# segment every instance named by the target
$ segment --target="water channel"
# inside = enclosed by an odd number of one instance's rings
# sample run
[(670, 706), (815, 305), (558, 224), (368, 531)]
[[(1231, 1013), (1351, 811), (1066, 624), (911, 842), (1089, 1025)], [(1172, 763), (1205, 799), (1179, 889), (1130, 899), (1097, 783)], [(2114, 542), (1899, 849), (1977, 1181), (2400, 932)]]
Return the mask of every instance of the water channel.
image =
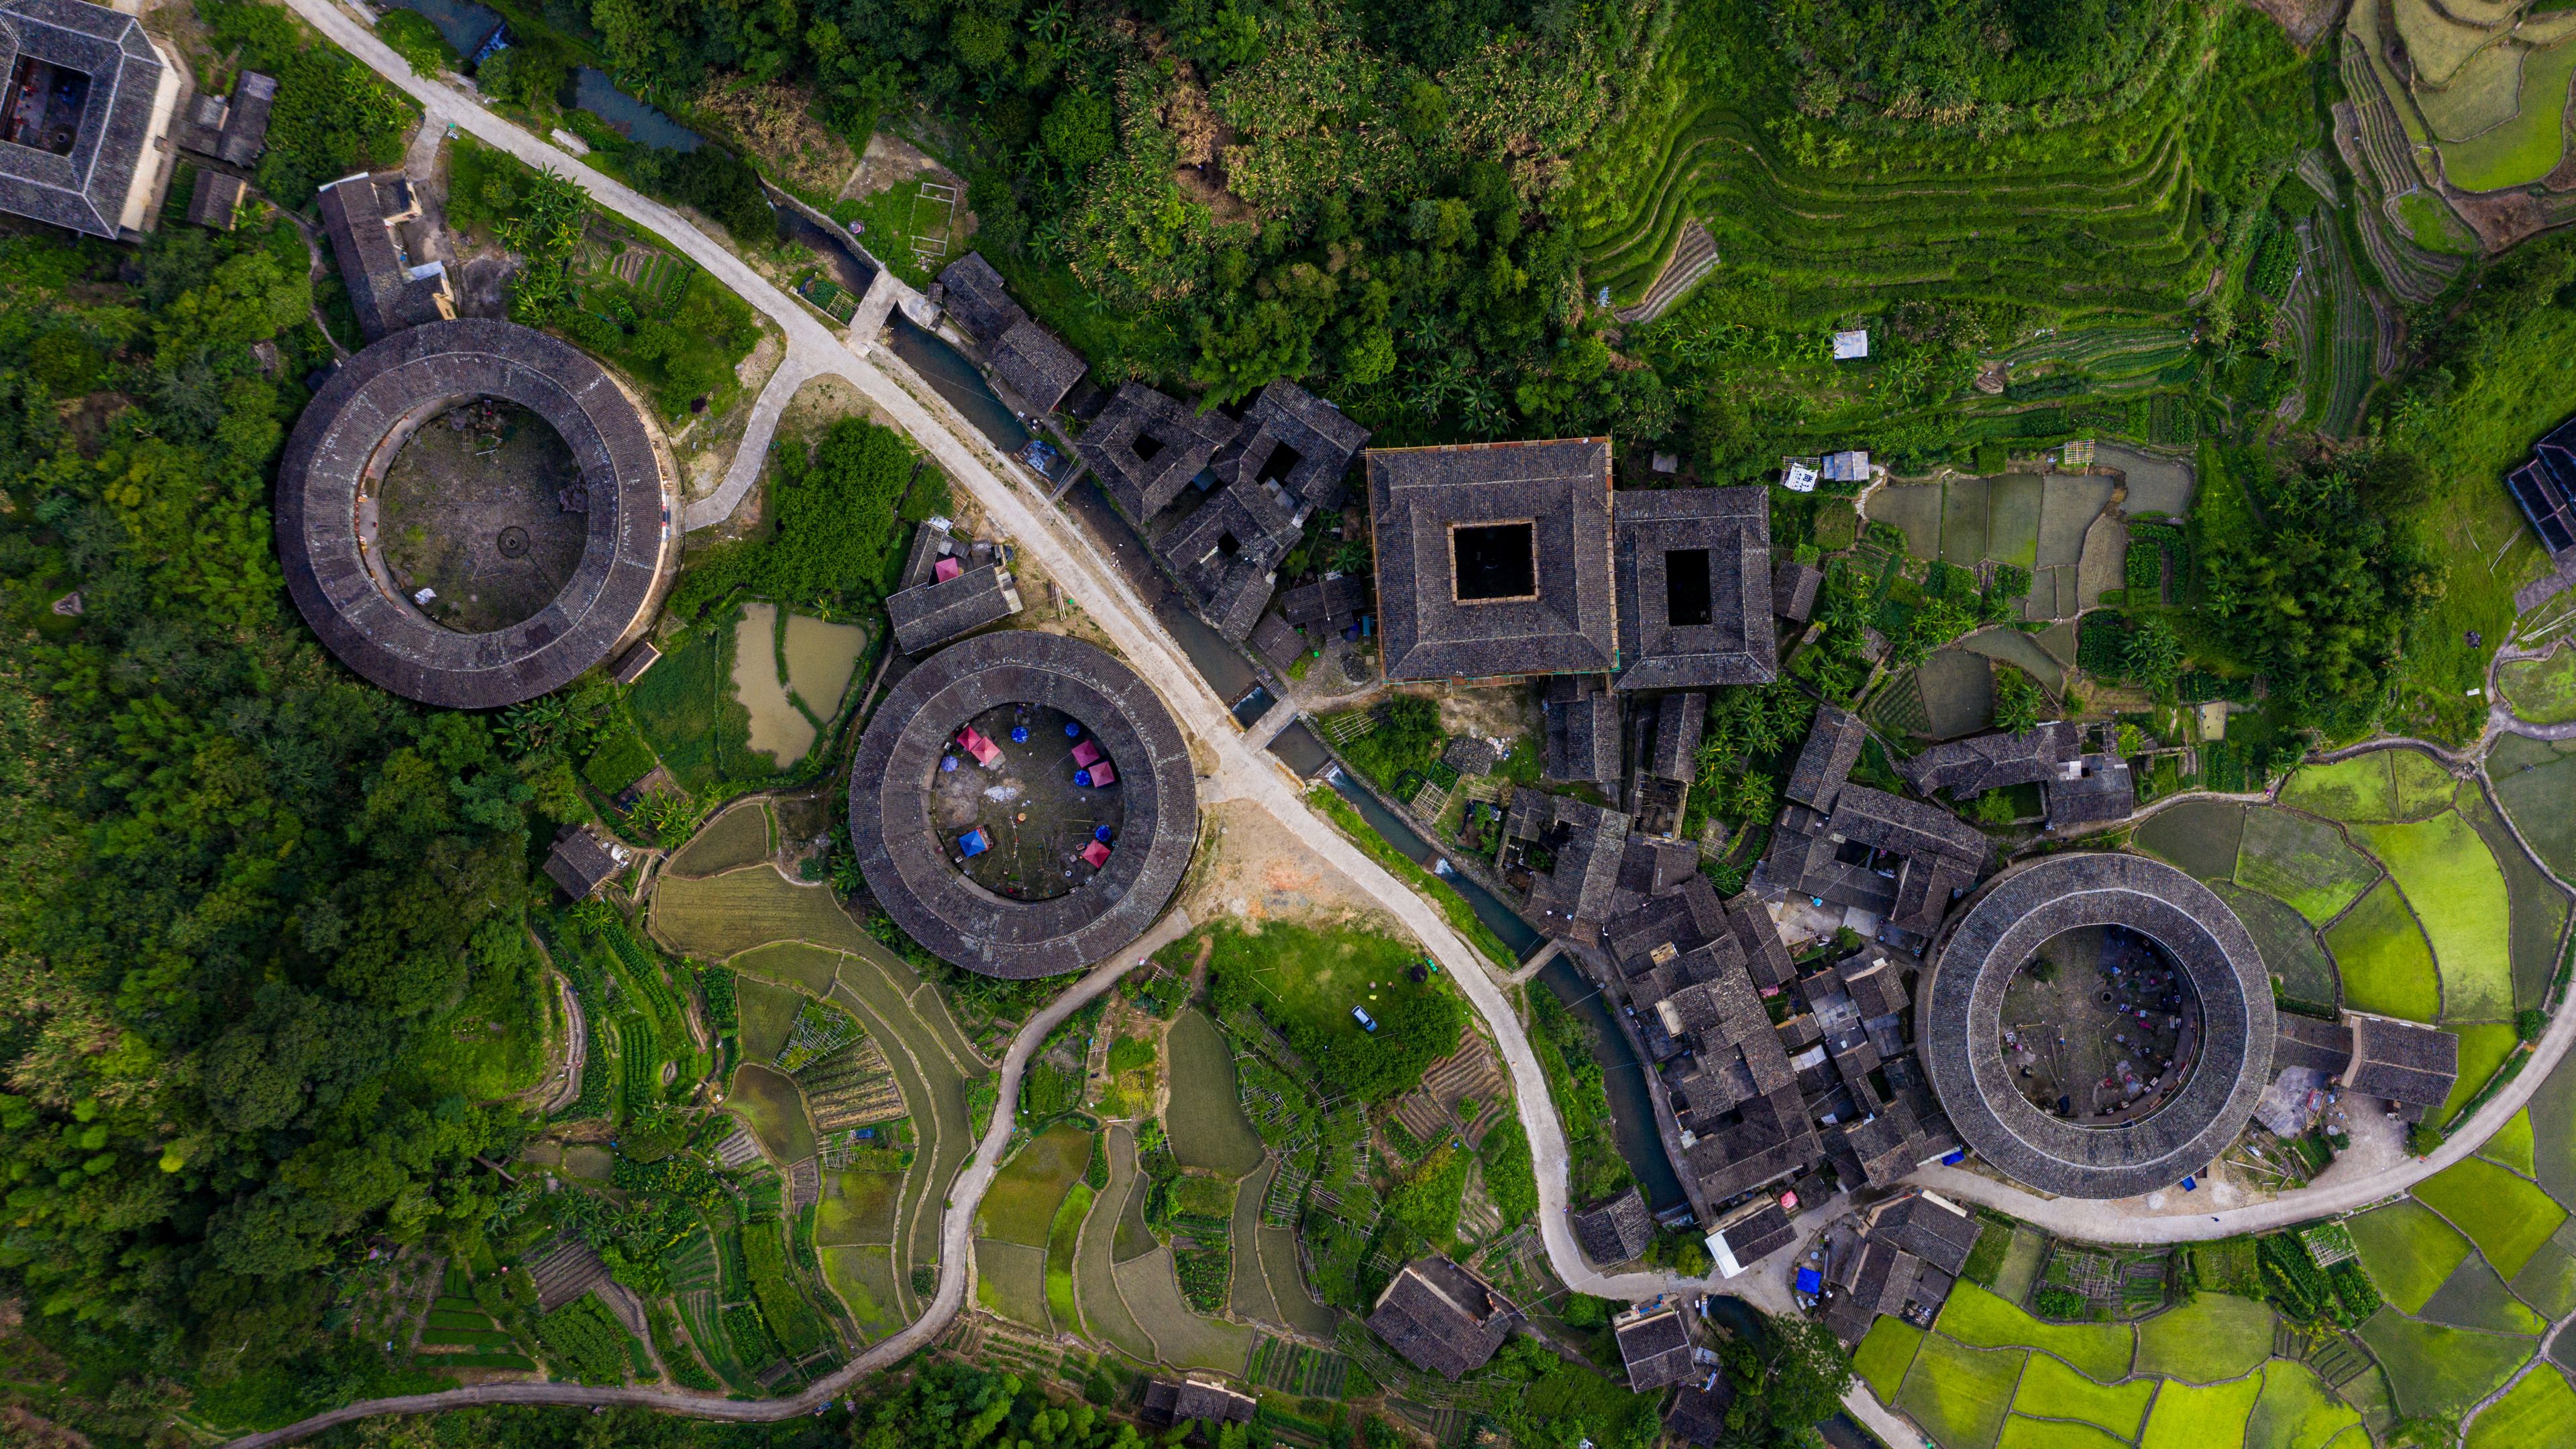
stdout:
[(638, 143), (679, 152), (695, 151), (702, 143), (702, 139), (647, 103), (618, 89), (608, 74), (593, 67), (582, 67), (575, 74), (573, 104), (598, 116), (618, 134)]

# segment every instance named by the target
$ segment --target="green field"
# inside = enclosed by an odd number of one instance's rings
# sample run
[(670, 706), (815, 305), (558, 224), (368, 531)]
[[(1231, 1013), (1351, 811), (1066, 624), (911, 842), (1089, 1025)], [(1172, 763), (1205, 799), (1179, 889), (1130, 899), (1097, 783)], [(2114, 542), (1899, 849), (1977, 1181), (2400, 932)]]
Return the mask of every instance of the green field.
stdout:
[(2388, 1303), (2407, 1313), (2419, 1312), (2472, 1250), (2468, 1240), (2425, 1206), (2411, 1200), (2403, 1200), (2346, 1220), (2370, 1278)]
[(2527, 1107), (2512, 1118), (2479, 1148), (2477, 1155), (2526, 1176), (2536, 1176), (2531, 1112)]
[(2293, 812), (2270, 807), (2249, 810), (2236, 870), (2237, 883), (2281, 899), (2317, 926), (2334, 919), (2379, 874), (2375, 865), (2348, 844), (2332, 824)]
[(2502, 1020), (2513, 1014), (2513, 984), (2509, 933), (2494, 928), (2510, 918), (2503, 873), (2479, 836), (2456, 811), (2446, 811), (2426, 822), (2355, 827), (2395, 878), (2422, 925), (2434, 953), (2442, 985), (2444, 1018), (2454, 1020)]
[(2340, 981), (2332, 959), (2304, 916), (2281, 901), (2222, 879), (2210, 883), (2253, 937), (2268, 973), (2278, 981), (2282, 998), (2331, 1009), (2340, 999)]
[(2247, 810), (2244, 806), (2224, 801), (2193, 799), (2174, 804), (2150, 817), (2135, 830), (2134, 842), (2141, 848), (2206, 882), (2234, 879)]
[(795, 1018), (807, 999), (791, 988), (752, 978), (737, 978), (738, 1039), (745, 1059), (766, 1063), (774, 1060), (787, 1041)]
[(2524, 55), (2519, 107), (2511, 119), (2470, 139), (2440, 143), (2444, 172), (2453, 185), (2470, 192), (2499, 190), (2534, 183), (2553, 171), (2565, 153), (2564, 120), (2571, 78), (2576, 75), (2576, 44), (2562, 43)]
[(2529, 1181), (2483, 1160), (2469, 1157), (2415, 1186), (2413, 1195), (2467, 1234), (2500, 1275), (2511, 1278), (2567, 1217), (2567, 1212)]
[(2138, 1371), (2204, 1384), (2235, 1378), (2254, 1371), (2270, 1356), (2276, 1317), (2265, 1304), (2230, 1294), (2202, 1292), (2188, 1302), (2145, 1320), (2139, 1327)]
[(2029, 1354), (2021, 1350), (1987, 1351), (1964, 1347), (1939, 1332), (1926, 1337), (1897, 1397), (1896, 1406), (1935, 1437), (1943, 1449), (1979, 1449), (1994, 1442)]
[(2531, 1096), (2528, 1110), (2533, 1128), (2534, 1177), (2563, 1205), (2576, 1202), (2576, 1070), (2562, 1062)]
[(2571, 1390), (2564, 1375), (2544, 1365), (2531, 1372), (2483, 1410), (2468, 1428), (2465, 1449), (2535, 1449), (2539, 1446), (2561, 1446), (2576, 1444), (2576, 1390)]
[(2326, 933), (2326, 944), (2334, 956), (2348, 1007), (2421, 1022), (2439, 1021), (2442, 1011), (2441, 986), (2432, 952), (2394, 884), (2383, 880)]
[(2114, 1438), (2088, 1424), (2032, 1418), (2013, 1413), (2006, 1420), (1995, 1449), (2121, 1449), (2128, 1441)]
[(700, 881), (664, 876), (655, 887), (650, 920), (653, 933), (680, 954), (718, 961), (771, 942), (803, 940), (851, 951), (864, 936), (825, 886), (794, 886), (765, 866), (739, 870)]
[(2509, 946), (2517, 1008), (2539, 1006), (2558, 967), (2559, 941), (2568, 919), (2570, 903), (2567, 893), (2554, 883), (2530, 855), (2485, 791), (2472, 787), (2460, 792), (2459, 812), (2478, 833), (2503, 870), (2511, 913)]
[(1081, 1316), (1075, 1293), (1074, 1266), (1079, 1234), (1094, 1202), (1094, 1191), (1087, 1182), (1078, 1180), (1069, 1189), (1057, 1213), (1048, 1240), (1045, 1279), (1045, 1296), (1053, 1320), (1062, 1330), (1083, 1333)]
[(2158, 1393), (2139, 1445), (2144, 1449), (2208, 1449), (2212, 1446), (2242, 1444), (2247, 1421), (2263, 1386), (2260, 1377), (2250, 1377), (2231, 1383), (2203, 1387), (2168, 1381)]
[(2515, 1296), (2552, 1321), (2564, 1318), (2576, 1309), (2576, 1254), (2571, 1254), (2563, 1244), (2568, 1229), (2562, 1227), (2560, 1235), (2541, 1247), (2511, 1281), (2510, 1286)]
[(737, 1068), (727, 1105), (744, 1117), (763, 1146), (779, 1163), (794, 1163), (814, 1154), (816, 1140), (800, 1094), (791, 1079), (760, 1063), (747, 1063)]
[(668, 860), (666, 869), (678, 875), (705, 877), (767, 861), (771, 852), (771, 828), (766, 804), (756, 801), (729, 809), (704, 828)]
[(2281, 788), (2280, 802), (2334, 820), (2383, 822), (2396, 819), (2396, 800), (2391, 761), (2395, 751), (2375, 750), (2333, 763), (2301, 766)]
[(1002, 1317), (1045, 1331), (1051, 1328), (1045, 1289), (1045, 1248), (978, 1237), (973, 1244), (976, 1260), (976, 1296), (979, 1304)]
[(1181, 1013), (1167, 1035), (1172, 1087), (1165, 1123), (1175, 1158), (1183, 1164), (1239, 1178), (1259, 1166), (1265, 1151), (1261, 1137), (1241, 1111), (1231, 1050), (1223, 1034), (1205, 1014), (1194, 1009)]
[(2361, 1335), (2386, 1371), (2400, 1411), (2408, 1417), (2433, 1416), (2454, 1419), (2492, 1391), (2533, 1354), (2534, 1340), (2456, 1329), (2409, 1319), (2386, 1307), (2361, 1328)]
[(976, 1216), (978, 1236), (1043, 1249), (1047, 1246), (1060, 1204), (1070, 1188), (1085, 1172), (1090, 1161), (1093, 1134), (1070, 1122), (1060, 1122), (1032, 1140), (995, 1175)]
[(827, 1285), (846, 1306), (862, 1340), (873, 1342), (900, 1326), (902, 1317), (896, 1292), (890, 1249), (881, 1246), (821, 1247), (817, 1254)]
[(1878, 1315), (1853, 1354), (1854, 1370), (1882, 1402), (1891, 1404), (1924, 1338), (1924, 1331), (1894, 1316)]
[(891, 1241), (901, 1183), (901, 1174), (886, 1172), (845, 1172), (838, 1175), (838, 1194), (827, 1191), (818, 1205), (814, 1233), (817, 1243), (826, 1245), (885, 1244)]
[(2517, 660), (2506, 663), (2499, 671), (2500, 690), (2519, 718), (2536, 723), (2558, 723), (2576, 720), (2576, 647), (2561, 646), (2543, 660)]
[(631, 690), (626, 703), (642, 736), (682, 788), (694, 794), (730, 779), (764, 779), (776, 773), (770, 759), (748, 749), (749, 714), (734, 694), (731, 678), (734, 635), (741, 611), (733, 607), (663, 642), (665, 653)]
[(2313, 1370), (2304, 1364), (2284, 1360), (2269, 1362), (2262, 1369), (2262, 1389), (2246, 1428), (2245, 1449), (2326, 1449), (2338, 1436), (2362, 1423), (2360, 1412), (2335, 1397)]
[(2516, 1299), (2496, 1273), (2480, 1256), (2466, 1259), (2417, 1316), (2446, 1325), (2537, 1337), (2547, 1326), (2531, 1308)]
[(2130, 1373), (2135, 1335), (2127, 1324), (2057, 1324), (2042, 1322), (2015, 1305), (1973, 1284), (1963, 1283), (1955, 1287), (1935, 1325), (1938, 1332), (1972, 1348), (2024, 1347), (2041, 1349), (2061, 1357), (2092, 1378), (2102, 1381), (2116, 1381)]
[(2454, 1087), (2442, 1105), (2427, 1117), (2438, 1125), (2448, 1125), (2452, 1117), (2466, 1106), (2506, 1062), (2519, 1042), (2515, 1027), (2502, 1023), (2474, 1023), (2448, 1028), (2459, 1040), (2457, 1071)]
[(2498, 800), (2542, 860), (2561, 878), (2576, 877), (2576, 812), (2565, 809), (2565, 802), (2576, 797), (2576, 756), (2566, 756), (2498, 777), (2494, 783)]
[(842, 954), (836, 950), (795, 940), (785, 940), (744, 952), (728, 964), (742, 976), (797, 987), (818, 998), (829, 994), (836, 979)]
[(2079, 1419), (2099, 1426), (2121, 1440), (2134, 1440), (2157, 1386), (2152, 1379), (2136, 1379), (2113, 1386), (2100, 1385), (2048, 1354), (2033, 1355), (2020, 1383), (2012, 1405), (2018, 1414), (2050, 1419)]

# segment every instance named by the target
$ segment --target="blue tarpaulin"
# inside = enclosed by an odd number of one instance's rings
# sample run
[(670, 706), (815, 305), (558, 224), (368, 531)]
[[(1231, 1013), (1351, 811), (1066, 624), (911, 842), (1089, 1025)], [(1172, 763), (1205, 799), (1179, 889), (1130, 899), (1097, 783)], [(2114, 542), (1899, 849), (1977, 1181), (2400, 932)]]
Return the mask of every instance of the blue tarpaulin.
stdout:
[(1815, 1268), (1801, 1268), (1797, 1271), (1795, 1283), (1797, 1292), (1811, 1296), (1821, 1295), (1822, 1283), (1821, 1274)]
[(970, 831), (959, 837), (959, 845), (964, 854), (971, 858), (987, 851), (990, 847), (990, 841), (983, 831), (979, 828)]

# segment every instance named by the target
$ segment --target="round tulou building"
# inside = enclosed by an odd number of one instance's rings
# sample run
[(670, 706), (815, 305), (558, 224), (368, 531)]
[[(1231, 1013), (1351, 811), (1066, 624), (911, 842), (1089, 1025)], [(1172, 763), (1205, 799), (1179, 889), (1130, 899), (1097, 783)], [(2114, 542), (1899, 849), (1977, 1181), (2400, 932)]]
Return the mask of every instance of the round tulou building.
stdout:
[(453, 318), (409, 327), (368, 346), (334, 373), (299, 419), (281, 461), (275, 521), (282, 565), (293, 600), (333, 655), (375, 684), (423, 703), (462, 708), (504, 707), (558, 689), (646, 634), (676, 559), (676, 476), (646, 414), (606, 370), (576, 348), (522, 325)]
[(975, 636), (923, 659), (892, 688), (859, 742), (851, 772), (849, 819), (852, 844), (871, 893), (890, 917), (923, 946), (961, 968), (1023, 980), (1075, 971), (1109, 958), (1145, 933), (1177, 888), (1197, 839), (1195, 770), (1177, 723), (1144, 680), (1108, 652), (1081, 640), (1017, 629)]
[(2277, 1027), (2270, 981), (2251, 936), (2218, 894), (2178, 869), (2140, 855), (2076, 851), (2042, 858), (1999, 875), (1955, 910), (1935, 947), (1921, 1001), (1918, 1038), (1934, 1090), (1963, 1142), (1996, 1168), (2047, 1194), (2100, 1199), (2129, 1197), (2170, 1187), (2207, 1168), (2244, 1129), (2270, 1076)]

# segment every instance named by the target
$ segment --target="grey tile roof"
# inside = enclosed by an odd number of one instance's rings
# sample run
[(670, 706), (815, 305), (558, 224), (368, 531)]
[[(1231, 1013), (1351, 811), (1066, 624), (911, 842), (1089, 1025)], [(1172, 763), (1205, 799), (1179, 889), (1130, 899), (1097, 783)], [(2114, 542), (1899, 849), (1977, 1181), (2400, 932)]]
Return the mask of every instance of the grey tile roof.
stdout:
[(1142, 1417), (1156, 1424), (1181, 1424), (1197, 1421), (1228, 1423), (1249, 1423), (1256, 1409), (1255, 1399), (1222, 1385), (1186, 1380), (1176, 1382), (1158, 1380), (1147, 1383), (1141, 1407)]
[(1625, 1192), (1602, 1203), (1570, 1214), (1572, 1230), (1587, 1257), (1599, 1267), (1629, 1262), (1641, 1255), (1653, 1238), (1654, 1222), (1639, 1189), (1632, 1184)]
[(1756, 897), (1749, 892), (1739, 894), (1728, 901), (1726, 907), (1730, 928), (1744, 950), (1749, 974), (1758, 987), (1766, 988), (1784, 985), (1795, 975), (1795, 968), (1777, 927)]
[(1520, 1311), (1476, 1275), (1444, 1257), (1424, 1257), (1409, 1262), (1382, 1291), (1367, 1321), (1369, 1328), (1418, 1367), (1454, 1381), (1488, 1361), (1522, 1319)]
[(1678, 1308), (1669, 1306), (1613, 1325), (1633, 1393), (1655, 1391), (1699, 1377), (1693, 1364), (1692, 1344), (1687, 1325)]
[(2429, 1107), (2445, 1101), (2455, 1083), (2458, 1069), (2458, 1036), (2435, 1028), (2357, 1012), (2347, 1018), (2353, 1030), (2354, 1054), (2345, 1082), (2347, 1090), (2409, 1106)]
[(1251, 638), (1253, 648), (1273, 669), (1285, 673), (1308, 647), (1305, 637), (1297, 632), (1279, 613), (1273, 611), (1264, 614), (1255, 625)]
[(916, 655), (1017, 613), (1022, 606), (1011, 577), (996, 563), (967, 568), (948, 580), (928, 582), (896, 591), (885, 600), (898, 648), (908, 655)]
[(2023, 732), (1991, 734), (1933, 745), (1913, 757), (1897, 762), (1897, 771), (1914, 790), (1927, 796), (1946, 789), (1954, 799), (1965, 800), (1994, 789), (2053, 779), (2064, 765), (2075, 762), (2081, 751), (2082, 729), (2070, 721), (2053, 721)]
[(568, 827), (552, 845), (544, 865), (545, 873), (575, 901), (587, 899), (606, 881), (614, 877), (626, 864), (620, 853), (623, 847), (615, 847), (588, 826)]
[(432, 271), (435, 263), (410, 264), (398, 250), (387, 220), (412, 209), (406, 180), (397, 174), (379, 177), (363, 173), (326, 184), (317, 194), (317, 204), (362, 334), (372, 343), (400, 330), (454, 315), (444, 271)]
[(1708, 695), (1698, 691), (1665, 693), (1657, 702), (1652, 752), (1647, 765), (1654, 775), (1687, 783), (1696, 780), (1698, 752), (1708, 713)]
[(987, 348), (988, 359), (999, 380), (1039, 415), (1056, 411), (1087, 369), (1089, 364), (1051, 332), (1033, 320), (1023, 319)]
[(1281, 613), (1288, 623), (1338, 631), (1365, 608), (1368, 596), (1366, 579), (1356, 575), (1345, 575), (1290, 589), (1280, 596)]
[(945, 267), (938, 278), (945, 288), (944, 308), (974, 340), (991, 348), (1015, 327), (1028, 319), (1028, 314), (1010, 297), (1001, 276), (979, 252), (971, 252)]
[(1541, 796), (1546, 841), (1554, 857), (1554, 871), (1536, 875), (1529, 902), (1533, 923), (1552, 935), (1588, 944), (1596, 937), (1611, 906), (1629, 823), (1627, 815), (1564, 796)]
[[(872, 896), (915, 940), (942, 958), (977, 973), (1016, 980), (1055, 975), (1097, 963), (1142, 935), (1169, 900), (1196, 845), (1198, 817), (1194, 768), (1179, 728), (1149, 684), (1107, 651), (1080, 640), (1035, 631), (1005, 630), (976, 636), (931, 654), (894, 685), (861, 736), (850, 772), (851, 843)], [(1064, 894), (1041, 901), (1008, 900), (973, 884), (954, 866), (930, 824), (927, 797), (938, 762), (959, 726), (1006, 702), (1052, 706), (1084, 724), (1117, 768), (1125, 821), (1108, 863)]]
[[(2216, 892), (2171, 866), (2141, 856), (2072, 850), (2020, 866), (1992, 883), (1949, 926), (1916, 1012), (1918, 1048), (1950, 1125), (1987, 1163), (2035, 1188), (2064, 1196), (2118, 1198), (2159, 1190), (2205, 1168), (2241, 1131), (2270, 1077), (2277, 1027), (2270, 980), (2252, 937)], [(1994, 1042), (2000, 1038), (2006, 985), (2042, 943), (2068, 929), (2115, 924), (2155, 939), (2189, 980), (2202, 1005), (2201, 1056), (2179, 1093), (2153, 1114), (2111, 1127), (2092, 1128), (2044, 1113), (2023, 1098)]]
[(1218, 447), (1234, 437), (1238, 424), (1220, 411), (1202, 412), (1140, 383), (1123, 384), (1102, 412), (1075, 441), (1076, 451), (1098, 478), (1106, 493), (1139, 525), (1149, 524), (1208, 466)]
[(155, 150), (157, 109), (163, 92), (176, 93), (178, 80), (138, 22), (129, 14), (80, 0), (0, 0), (0, 13), (16, 36), (14, 61), (38, 60), (87, 75), (91, 86), (64, 153), (34, 145), (0, 143), (0, 210), (105, 238), (120, 236), (139, 188), (149, 186), (163, 163)]
[[(275, 522), (282, 571), (299, 610), (335, 656), (372, 682), (408, 698), (456, 708), (497, 708), (552, 691), (613, 655), (647, 628), (676, 556), (676, 480), (666, 475), (639, 407), (599, 364), (569, 344), (513, 323), (461, 318), (410, 328), (366, 348), (336, 371), (298, 418), (279, 465)], [(586, 544), (571, 579), (543, 610), (502, 631), (466, 635), (437, 626), (374, 572), (354, 525), (377, 453), (397, 425), (427, 402), (484, 395), (524, 406), (542, 417), (571, 450), (587, 493)]]
[(2278, 1033), (2273, 1059), (2274, 1073), (2293, 1067), (2312, 1069), (2329, 1078), (2340, 1078), (2353, 1064), (2353, 1028), (2345, 1021), (2324, 1021), (2283, 1011), (2277, 1015)]
[[(1610, 560), (1610, 440), (1593, 438), (1370, 451), (1366, 454), (1385, 674), (1391, 679), (1462, 679), (1609, 671), (1618, 659), (1618, 635)], [(1535, 593), (1503, 599), (1461, 601), (1453, 551), (1453, 529), (1526, 523), (1531, 531)]]
[(1591, 676), (1578, 676), (1554, 680), (1542, 708), (1545, 733), (1543, 777), (1550, 780), (1614, 783), (1623, 775), (1619, 697)]
[(1903, 1012), (1911, 1002), (1901, 979), (1901, 969), (1894, 958), (1882, 951), (1864, 950), (1839, 962), (1836, 969), (1862, 1021)]
[(246, 193), (245, 183), (239, 177), (202, 167), (196, 173), (186, 217), (190, 223), (228, 232), (234, 228), (236, 213)]
[(1960, 1275), (1983, 1230), (1975, 1215), (1916, 1192), (1882, 1213), (1872, 1230), (1954, 1277)]
[(1217, 456), (1214, 465), (1221, 480), (1275, 481), (1306, 506), (1328, 510), (1341, 506), (1344, 476), (1371, 434), (1329, 404), (1284, 379), (1266, 385), (1246, 411), (1238, 434)]
[(1828, 704), (1820, 705), (1784, 792), (1788, 800), (1820, 810), (1828, 810), (1860, 755), (1868, 734), (1864, 725), (1847, 710)]
[(1503, 756), (1488, 740), (1473, 736), (1459, 736), (1449, 740), (1442, 753), (1442, 761), (1463, 775), (1480, 776), (1490, 774)]
[(1773, 571), (1771, 585), (1772, 607), (1776, 616), (1798, 623), (1806, 623), (1810, 618), (1823, 578), (1823, 571), (1815, 566), (1792, 563), (1779, 564)]
[[(1620, 491), (1613, 499), (1620, 669), (1618, 685), (1623, 691), (1766, 683), (1776, 677), (1776, 648), (1770, 598), (1770, 543), (1767, 488)], [(1675, 606), (1706, 612), (1676, 618)]]
[(1218, 485), (1189, 513), (1168, 519), (1154, 534), (1153, 552), (1178, 581), (1184, 599), (1195, 613), (1233, 643), (1247, 639), (1271, 595), (1274, 569), (1301, 538), (1302, 512), (1277, 484), (1237, 481)]
[(2044, 785), (2049, 830), (2054, 831), (2124, 820), (2134, 813), (2136, 801), (2131, 768), (2125, 759), (2113, 754), (2088, 754), (2081, 757), (2079, 773), (2054, 776)]
[(242, 167), (252, 164), (265, 149), (264, 142), (278, 86), (276, 78), (261, 73), (245, 71), (238, 77), (220, 135), (217, 154), (228, 163)]
[(1676, 1442), (1712, 1449), (1727, 1432), (1725, 1410), (1732, 1394), (1698, 1387), (1685, 1387), (1680, 1391), (1666, 1417), (1665, 1428)]
[(1797, 1236), (1791, 1220), (1775, 1198), (1765, 1197), (1744, 1204), (1721, 1220), (1716, 1232), (1740, 1267), (1747, 1267), (1788, 1245)]

